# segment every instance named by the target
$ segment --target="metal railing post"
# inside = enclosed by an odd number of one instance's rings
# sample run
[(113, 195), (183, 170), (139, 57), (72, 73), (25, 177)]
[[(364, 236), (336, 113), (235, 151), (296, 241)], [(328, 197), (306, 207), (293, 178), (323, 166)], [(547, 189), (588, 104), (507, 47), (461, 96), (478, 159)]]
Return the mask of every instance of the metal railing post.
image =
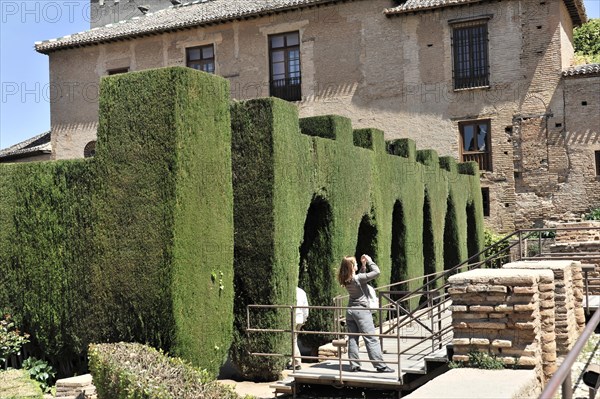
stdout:
[(588, 276), (588, 272), (587, 268), (584, 272), (585, 296), (586, 294), (586, 307), (585, 312), (588, 317), (590, 315), (589, 310), (590, 305), (589, 296)]
[(295, 324), (295, 306), (292, 306), (290, 310), (291, 310), (291, 318), (290, 316), (291, 324), (291, 339), (292, 357), (291, 362), (292, 370), (295, 370), (295, 364), (296, 356), (301, 354), (295, 354), (295, 349), (296, 345), (294, 345), (294, 340), (296, 332), (295, 329), (296, 325)]
[(519, 249), (519, 259), (517, 260), (521, 260), (523, 256), (523, 242), (522, 231), (520, 230), (518, 231), (518, 235), (519, 245), (518, 243)]
[(571, 371), (569, 371), (566, 375), (561, 387), (561, 395), (562, 399), (571, 399), (573, 398), (572, 385), (572, 380)]

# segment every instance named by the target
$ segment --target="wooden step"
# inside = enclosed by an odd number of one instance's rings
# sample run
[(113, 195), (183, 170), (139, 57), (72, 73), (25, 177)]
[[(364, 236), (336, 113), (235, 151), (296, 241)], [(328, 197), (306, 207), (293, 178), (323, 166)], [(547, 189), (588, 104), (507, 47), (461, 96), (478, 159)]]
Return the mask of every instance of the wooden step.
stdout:
[(287, 378), (281, 381), (277, 381), (272, 384), (269, 385), (269, 388), (275, 389), (275, 393), (292, 394), (293, 394), (293, 385), (294, 381), (293, 378)]

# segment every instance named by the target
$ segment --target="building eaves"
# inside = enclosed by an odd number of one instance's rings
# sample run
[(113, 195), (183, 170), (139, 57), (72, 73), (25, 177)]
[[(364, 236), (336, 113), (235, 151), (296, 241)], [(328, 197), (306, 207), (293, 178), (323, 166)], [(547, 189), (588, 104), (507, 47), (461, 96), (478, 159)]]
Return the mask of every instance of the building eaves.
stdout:
[(51, 132), (47, 131), (10, 147), (0, 150), (0, 160), (5, 160), (24, 157), (36, 154), (50, 154), (52, 149), (51, 144)]
[[(447, 7), (465, 5), (477, 3), (484, 1), (485, 0), (406, 0), (395, 7), (385, 9), (384, 14), (388, 16), (409, 13), (413, 13)], [(583, 0), (563, 0), (564, 3), (576, 27), (587, 21), (587, 17)]]
[(63, 49), (85, 46), (155, 34), (236, 20), (256, 17), (308, 7), (341, 2), (350, 0), (197, 0), (137, 17), (59, 38), (35, 43), (35, 50), (44, 54)]
[(588, 64), (571, 67), (561, 73), (565, 77), (583, 77), (600, 75), (600, 64), (596, 63), (597, 64)]

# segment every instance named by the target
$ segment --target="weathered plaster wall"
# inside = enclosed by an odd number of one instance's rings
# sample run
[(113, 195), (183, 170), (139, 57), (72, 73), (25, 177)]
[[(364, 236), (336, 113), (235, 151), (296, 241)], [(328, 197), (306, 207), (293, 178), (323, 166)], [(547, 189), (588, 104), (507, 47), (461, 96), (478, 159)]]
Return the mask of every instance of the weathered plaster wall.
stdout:
[[(389, 0), (371, 0), (340, 3), (270, 16), (83, 48), (58, 51), (50, 54), (51, 82), (59, 87), (68, 86), (51, 99), (54, 158), (81, 158), (86, 143), (94, 139), (97, 120), (97, 95), (91, 94), (99, 79), (111, 69), (129, 67), (131, 71), (185, 64), (185, 48), (207, 44), (215, 44), (216, 73), (230, 79), (233, 98), (245, 99), (269, 96), (268, 34), (300, 31), (303, 100), (297, 103), (301, 117), (335, 113), (351, 118), (355, 128), (372, 127), (386, 131), (386, 139), (408, 137), (415, 140), (418, 147), (435, 149), (441, 155), (460, 156), (458, 122), (477, 119), (491, 119), (492, 170), (482, 174), (482, 187), (489, 187), (491, 215), (486, 221), (495, 231), (508, 232), (571, 209), (574, 203), (581, 209), (600, 203), (598, 183), (594, 180), (582, 189), (575, 184), (565, 186), (561, 197), (562, 183), (589, 178), (589, 169), (582, 165), (573, 176), (569, 170), (582, 156), (572, 157), (573, 150), (589, 160), (590, 152), (565, 139), (567, 123), (580, 123), (582, 129), (593, 127), (584, 119), (565, 121), (565, 113), (581, 111), (575, 106), (565, 106), (565, 98), (572, 96), (574, 84), (568, 83), (563, 91), (561, 72), (572, 56), (570, 36), (572, 25), (561, 0), (541, 2), (536, 0), (486, 2), (388, 18), (381, 11), (390, 5)], [(488, 16), (490, 75), (490, 88), (453, 90), (451, 21)]]

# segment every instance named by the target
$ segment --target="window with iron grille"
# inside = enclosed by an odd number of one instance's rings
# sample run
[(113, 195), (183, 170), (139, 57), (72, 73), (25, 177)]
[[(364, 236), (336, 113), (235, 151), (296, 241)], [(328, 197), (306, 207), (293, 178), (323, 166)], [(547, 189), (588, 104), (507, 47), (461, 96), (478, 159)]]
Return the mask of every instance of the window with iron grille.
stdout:
[(488, 171), (492, 171), (490, 137), (490, 119), (486, 120), (468, 121), (459, 123), (459, 128), (461, 139), (461, 157), (463, 162), (473, 161), (478, 163), (480, 170)]
[(600, 151), (595, 151), (595, 157), (596, 175), (598, 177), (600, 177)]
[(215, 65), (214, 48), (213, 44), (209, 44), (211, 45), (207, 45), (189, 48), (186, 49), (186, 66), (209, 73), (214, 73), (215, 69)]
[(289, 101), (297, 101), (301, 100), (301, 76), (299, 31), (269, 36), (270, 79), (270, 96), (277, 97)]
[(459, 89), (489, 86), (488, 34), (487, 22), (482, 20), (453, 25), (452, 50), (453, 48), (453, 66), (454, 88)]

